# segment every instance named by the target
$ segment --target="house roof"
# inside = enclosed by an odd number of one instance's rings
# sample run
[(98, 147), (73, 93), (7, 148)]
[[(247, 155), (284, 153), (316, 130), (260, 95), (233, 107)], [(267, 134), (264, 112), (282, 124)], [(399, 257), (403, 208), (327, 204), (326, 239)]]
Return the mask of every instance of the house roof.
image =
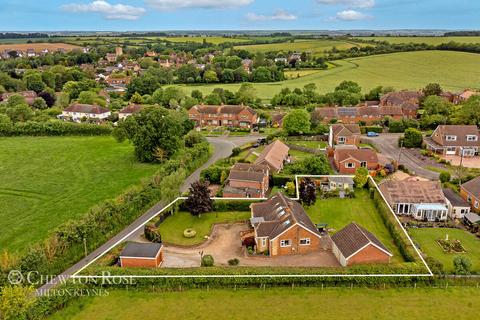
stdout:
[(229, 175), (228, 180), (238, 180), (249, 181), (262, 182), (265, 177), (268, 173), (269, 167), (265, 165), (250, 164), (244, 163), (236, 163), (232, 168)]
[(140, 112), (143, 108), (144, 106), (142, 105), (135, 104), (127, 106), (119, 111), (119, 113), (130, 114), (136, 113)]
[(330, 176), (327, 178), (329, 182), (330, 181), (338, 183), (346, 183), (352, 185), (354, 184), (353, 178), (349, 177), (341, 176)]
[(100, 114), (105, 113), (111, 111), (107, 108), (101, 107), (97, 105), (83, 104), (75, 103), (64, 109), (64, 111), (69, 112), (89, 113), (92, 114)]
[(237, 114), (245, 110), (247, 110), (252, 114), (256, 114), (256, 111), (251, 108), (252, 107), (241, 105), (196, 105), (191, 108), (191, 109), (196, 110), (200, 113), (207, 114), (223, 114), (221, 113), (230, 114)]
[(380, 116), (395, 115), (403, 115), (403, 112), (401, 107), (399, 106), (383, 106), (379, 107)]
[(282, 192), (278, 192), (269, 199), (261, 203), (255, 203), (251, 205), (252, 215), (252, 222), (258, 237), (268, 237), (272, 239), (283, 233), (288, 229), (296, 224), (304, 228), (319, 237), (320, 235), (316, 227), (310, 219), (301, 205), (297, 202), (288, 198)]
[(321, 120), (323, 118), (336, 118), (337, 116), (336, 108), (334, 107), (317, 107), (313, 112), (312, 117), (317, 120)]
[(334, 150), (335, 158), (340, 162), (342, 162), (350, 158), (356, 159), (360, 162), (365, 161), (368, 163), (378, 163), (378, 158), (376, 152), (373, 150), (368, 148), (354, 149), (337, 148)]
[(331, 237), (332, 240), (345, 258), (346, 260), (363, 248), (370, 244), (375, 246), (386, 253), (387, 255), (392, 256), (391, 252), (371, 233), (365, 229), (354, 222), (353, 222), (348, 225), (336, 233)]
[(479, 176), (462, 184), (461, 187), (470, 193), (477, 196), (480, 196), (480, 176)]
[(451, 189), (449, 188), (444, 188), (443, 191), (444, 196), (448, 199), (452, 206), (457, 207), (470, 207), (470, 205), (459, 195)]
[(405, 90), (403, 91), (391, 92), (383, 95), (380, 100), (380, 104), (383, 106), (387, 105), (394, 106), (401, 106), (407, 109), (418, 109), (419, 105), (419, 99), (424, 95), (420, 92), (416, 91), (409, 91)]
[(270, 165), (277, 170), (281, 170), (284, 159), (288, 157), (289, 147), (279, 140), (275, 140), (274, 142), (265, 147), (265, 148), (255, 162), (255, 164), (261, 164), (265, 162)]
[(471, 224), (475, 224), (480, 223), (480, 216), (478, 214), (471, 212), (464, 214), (464, 218), (468, 220)]
[(233, 187), (227, 184), (223, 189), (223, 193), (226, 194), (235, 194), (242, 195), (246, 197), (247, 194), (255, 194), (263, 192), (259, 189), (247, 187), (245, 188)]
[(446, 201), (439, 181), (398, 181), (388, 180), (379, 185), (379, 188), (387, 200), (388, 204), (403, 203), (414, 203), (418, 204), (425, 203), (441, 203), (445, 205)]
[(347, 136), (358, 135), (361, 133), (360, 128), (358, 124), (332, 124), (332, 130), (333, 136), (339, 136), (339, 135), (343, 136)]
[(155, 258), (158, 254), (162, 247), (162, 243), (146, 243), (132, 242), (128, 242), (125, 248), (121, 251), (120, 257), (124, 257), (147, 258)]
[[(480, 146), (479, 130), (476, 125), (439, 125), (432, 134), (431, 139), (436, 138), (440, 139), (439, 143), (444, 146)], [(477, 141), (467, 141), (467, 135), (473, 135), (477, 136)], [(456, 136), (456, 141), (446, 141), (446, 136)]]

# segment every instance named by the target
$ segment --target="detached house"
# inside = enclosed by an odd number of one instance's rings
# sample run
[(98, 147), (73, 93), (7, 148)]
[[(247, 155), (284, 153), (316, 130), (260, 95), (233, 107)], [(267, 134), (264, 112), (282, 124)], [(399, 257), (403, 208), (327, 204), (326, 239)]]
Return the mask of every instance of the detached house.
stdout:
[(229, 127), (252, 128), (258, 121), (257, 113), (250, 107), (242, 105), (196, 105), (191, 108), (188, 111), (189, 118), (195, 122), (197, 126), (201, 127), (210, 126), (224, 126)]
[(128, 106), (127, 106), (119, 111), (119, 120), (126, 118), (128, 118), (127, 117), (140, 112), (143, 109), (143, 105), (133, 104)]
[(289, 147), (279, 140), (275, 140), (274, 142), (265, 147), (265, 148), (258, 158), (256, 159), (255, 164), (260, 165), (267, 165), (270, 169), (271, 172), (277, 173), (283, 169), (284, 163), (289, 162)]
[(357, 146), (360, 142), (360, 128), (358, 124), (332, 124), (329, 129), (329, 146), (332, 147), (335, 145), (352, 145)]
[(479, 131), (476, 125), (439, 125), (434, 131), (431, 136), (431, 137), (424, 139), (428, 149), (444, 155), (462, 155), (465, 157), (471, 157), (479, 154), (480, 146)]
[(379, 168), (379, 164), (378, 157), (375, 151), (371, 149), (367, 148), (356, 149), (346, 148), (336, 148), (334, 151), (333, 161), (337, 171), (341, 174), (354, 174), (357, 168), (364, 167), (370, 171), (375, 170)]
[(297, 254), (304, 254), (320, 250), (321, 244), (321, 235), (302, 207), (299, 203), (288, 198), (283, 194), (279, 192), (266, 201), (261, 203), (253, 203), (251, 206), (251, 217), (250, 222), (254, 229), (254, 234), (257, 252), (268, 252), (270, 256), (288, 255)]
[(269, 174), (270, 170), (267, 165), (261, 165), (242, 163), (236, 163), (231, 169), (223, 191), (223, 197), (240, 198), (263, 198), (265, 197), (269, 187)]
[(1, 100), (3, 101), (7, 101), (10, 97), (15, 95), (19, 95), (25, 98), (25, 102), (30, 105), (33, 105), (34, 100), (37, 98), (37, 95), (35, 91), (30, 91), (32, 90), (28, 91), (14, 92), (3, 93), (1, 96)]
[(411, 118), (416, 118), (417, 114), (420, 104), (420, 100), (423, 96), (423, 93), (416, 91), (412, 91), (402, 90), (404, 91), (391, 92), (383, 95), (380, 99), (380, 106), (394, 106), (401, 107), (404, 117)]
[(388, 180), (379, 185), (379, 188), (394, 212), (399, 215), (404, 215), (411, 216), (417, 220), (436, 221), (446, 221), (448, 213), (448, 208), (446, 200), (442, 190), (440, 182), (436, 181), (398, 181)]
[(469, 203), (473, 211), (479, 213), (480, 211), (480, 177), (478, 177), (464, 183), (460, 186), (460, 193), (461, 197)]
[(62, 113), (62, 117), (76, 122), (80, 122), (83, 118), (89, 119), (104, 120), (108, 118), (111, 114), (110, 109), (106, 108), (95, 105), (83, 104), (75, 103), (64, 109)]

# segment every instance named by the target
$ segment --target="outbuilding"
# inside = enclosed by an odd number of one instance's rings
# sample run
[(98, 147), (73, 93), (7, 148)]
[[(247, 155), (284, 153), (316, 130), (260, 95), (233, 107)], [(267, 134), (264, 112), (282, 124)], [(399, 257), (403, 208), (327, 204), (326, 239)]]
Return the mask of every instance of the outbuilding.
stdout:
[(129, 242), (126, 246), (122, 251), (120, 255), (120, 267), (132, 267), (151, 268), (155, 268), (160, 266), (163, 261), (163, 251), (162, 253), (163, 245), (160, 243), (147, 243)]

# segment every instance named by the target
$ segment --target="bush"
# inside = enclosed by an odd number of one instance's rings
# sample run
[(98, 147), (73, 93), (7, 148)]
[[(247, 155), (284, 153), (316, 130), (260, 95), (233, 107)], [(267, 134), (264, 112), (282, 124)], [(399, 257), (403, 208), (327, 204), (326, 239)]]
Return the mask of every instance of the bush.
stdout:
[(201, 261), (201, 266), (204, 267), (210, 267), (214, 265), (214, 259), (212, 255), (203, 255)]
[(361, 130), (362, 133), (372, 132), (381, 133), (383, 132), (383, 127), (379, 126), (364, 126), (366, 127), (362, 127)]
[(229, 168), (214, 165), (202, 170), (200, 175), (203, 180), (208, 180), (210, 183), (215, 184), (221, 184), (222, 172), (226, 172), (227, 177), (230, 171)]
[(195, 230), (191, 228), (188, 228), (184, 230), (183, 234), (185, 238), (194, 238), (196, 236), (196, 232)]
[(446, 171), (442, 171), (439, 176), (440, 181), (443, 183), (449, 182), (451, 179), (451, 175), (450, 173)]
[(231, 266), (235, 266), (239, 265), (239, 261), (240, 263), (239, 259), (235, 258), (228, 260), (228, 264)]
[(236, 156), (240, 154), (242, 150), (241, 149), (240, 147), (236, 147), (234, 148), (233, 148), (232, 152), (232, 156)]
[(423, 137), (421, 132), (418, 130), (414, 128), (408, 128), (407, 130), (406, 128), (403, 138), (403, 146), (407, 148), (417, 148), (421, 147), (423, 141)]
[(286, 183), (294, 180), (294, 178), (293, 177), (289, 175), (285, 175), (273, 174), (272, 177), (272, 182), (273, 186), (281, 187), (286, 185)]
[(80, 135), (85, 136), (92, 135), (110, 135), (112, 132), (112, 127), (109, 125), (102, 125), (83, 123), (75, 123), (58, 121), (43, 122), (34, 122), (30, 121), (26, 122), (18, 122), (10, 126), (0, 126), (0, 136), (67, 136)]
[(244, 201), (240, 200), (236, 201), (224, 200), (215, 200), (213, 204), (213, 210), (216, 211), (220, 212), (237, 211), (250, 211), (250, 206), (252, 202), (251, 200)]
[(159, 231), (157, 227), (153, 224), (146, 224), (144, 230), (144, 234), (146, 239), (154, 243), (161, 243), (162, 241), (162, 239)]

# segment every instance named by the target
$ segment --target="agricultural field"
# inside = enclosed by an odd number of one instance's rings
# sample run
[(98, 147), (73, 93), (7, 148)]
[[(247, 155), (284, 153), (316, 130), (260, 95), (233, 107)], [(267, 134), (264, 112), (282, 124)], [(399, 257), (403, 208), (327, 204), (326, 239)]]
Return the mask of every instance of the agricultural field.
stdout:
[(317, 200), (314, 205), (306, 208), (308, 215), (315, 224), (322, 223), (327, 223), (329, 228), (334, 229), (333, 234), (352, 222), (355, 222), (374, 234), (393, 254), (392, 262), (403, 262), (403, 259), (389, 232), (384, 223), (373, 202), (370, 198), (367, 190), (361, 190), (355, 189), (355, 198), (349, 199), (333, 198), (321, 200)]
[(103, 200), (115, 197), (131, 185), (139, 183), (142, 178), (152, 175), (157, 169), (158, 165), (141, 164), (136, 161), (133, 154), (133, 147), (127, 143), (118, 143), (110, 136), (100, 137), (28, 137), (0, 138), (0, 212), (0, 248), (15, 251), (25, 250), (32, 243), (44, 239), (51, 230), (65, 221), (83, 216), (89, 208)]
[(285, 52), (294, 51), (302, 52), (305, 51), (310, 52), (314, 55), (318, 56), (323, 54), (325, 50), (330, 50), (334, 47), (340, 50), (345, 50), (353, 47), (357, 47), (362, 45), (352, 41), (338, 40), (323, 39), (307, 40), (301, 40), (294, 40), (294, 42), (287, 42), (267, 44), (259, 44), (251, 45), (235, 46), (235, 49), (242, 49), (247, 50), (254, 53), (259, 52), (281, 51)]
[[(444, 266), (445, 270), (450, 272), (453, 271), (453, 258), (458, 255), (461, 255), (469, 258), (472, 263), (472, 270), (480, 273), (480, 240), (470, 233), (460, 229), (438, 228), (412, 228), (408, 230), (414, 241), (419, 244), (419, 249), (425, 254), (439, 260)], [(459, 240), (466, 253), (446, 253), (436, 241), (439, 239), (445, 239), (447, 234), (450, 240)]]
[(158, 40), (167, 40), (173, 42), (192, 42), (201, 43), (205, 40), (206, 42), (214, 44), (218, 44), (228, 42), (245, 42), (251, 40), (247, 38), (233, 38), (229, 37), (211, 36), (205, 37), (199, 36), (195, 36), (193, 37), (146, 37), (147, 39)]
[[(393, 44), (408, 43), (424, 43), (432, 45), (439, 45), (439, 44), (451, 42), (451, 41), (459, 43), (473, 43), (475, 44), (480, 43), (480, 36), (474, 36), (468, 37), (470, 36), (448, 37), (430, 37), (420, 36), (418, 37), (360, 37), (357, 39), (367, 40), (386, 41)], [(355, 37), (351, 39), (355, 42)]]
[(55, 51), (58, 49), (63, 49), (69, 51), (76, 49), (81, 49), (81, 47), (76, 45), (69, 44), (63, 43), (17, 43), (13, 44), (0, 44), (0, 51), (2, 52), (7, 49), (12, 50), (18, 50), (25, 51), (28, 49), (33, 49), (38, 52), (44, 49), (48, 49), (50, 51)]
[(279, 320), (294, 319), (316, 319), (319, 315), (328, 319), (352, 319), (352, 311), (357, 319), (441, 319), (461, 306), (461, 311), (456, 312), (455, 319), (473, 319), (478, 317), (478, 306), (480, 299), (479, 288), (451, 288), (447, 289), (423, 288), (414, 290), (410, 288), (379, 290), (361, 288), (355, 289), (330, 288), (326, 289), (314, 288), (268, 288), (266, 292), (259, 289), (222, 290), (218, 289), (209, 291), (191, 290), (180, 292), (152, 292), (116, 290), (103, 297), (91, 297), (74, 300), (64, 309), (50, 317), (49, 320), (70, 319), (74, 320), (99, 319), (138, 319), (139, 311), (150, 319), (244, 319), (248, 316), (260, 319), (268, 319), (272, 317)]
[[(342, 80), (352, 80), (358, 82), (365, 93), (378, 85), (391, 86), (398, 90), (403, 89), (412, 89), (417, 90), (432, 82), (439, 82), (444, 89), (458, 92), (466, 88), (480, 88), (478, 80), (480, 76), (480, 55), (471, 53), (444, 51), (419, 51), (379, 55), (335, 61), (338, 66), (334, 68), (319, 71), (296, 79), (270, 83), (254, 83), (258, 96), (265, 101), (270, 99), (283, 88), (288, 87), (292, 89), (297, 87), (301, 88), (308, 83), (315, 83), (320, 93), (331, 92)], [(220, 87), (234, 91), (238, 90), (240, 84), (210, 84), (208, 85), (181, 85), (188, 93), (196, 88), (206, 94), (210, 93), (215, 87)]]

